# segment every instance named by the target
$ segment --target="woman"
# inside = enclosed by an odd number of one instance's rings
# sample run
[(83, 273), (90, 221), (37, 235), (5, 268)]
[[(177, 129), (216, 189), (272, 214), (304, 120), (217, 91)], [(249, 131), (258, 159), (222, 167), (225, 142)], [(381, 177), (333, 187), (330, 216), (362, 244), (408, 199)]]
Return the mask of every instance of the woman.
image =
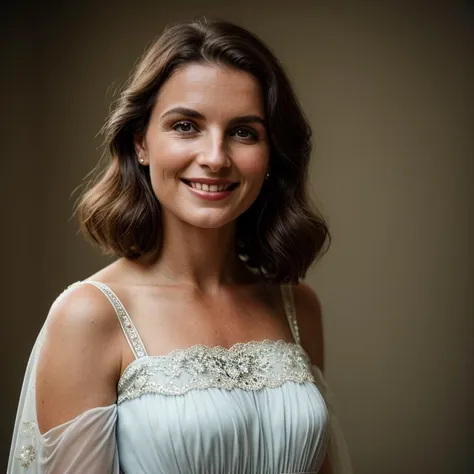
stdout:
[(329, 237), (324, 221), (310, 210), (305, 191), (311, 133), (278, 60), (255, 36), (237, 26), (222, 22), (191, 22), (170, 27), (147, 51), (120, 96), (104, 130), (112, 159), (106, 171), (81, 198), (76, 211), (85, 234), (104, 250), (120, 258), (86, 280), (72, 285), (53, 304), (28, 365), (17, 418), (8, 472), (59, 473), (272, 473), (351, 473), (349, 458), (322, 378), (323, 352), (320, 306), (314, 292), (300, 280)]

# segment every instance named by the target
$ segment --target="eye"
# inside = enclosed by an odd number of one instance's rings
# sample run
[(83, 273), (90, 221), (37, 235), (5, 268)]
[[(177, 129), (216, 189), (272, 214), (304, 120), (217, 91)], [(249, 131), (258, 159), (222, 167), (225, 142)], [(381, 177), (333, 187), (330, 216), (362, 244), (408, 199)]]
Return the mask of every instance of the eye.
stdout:
[(172, 127), (172, 129), (180, 133), (185, 134), (189, 134), (196, 130), (198, 130), (197, 129), (193, 123), (189, 121), (182, 121), (175, 123)]
[(258, 134), (253, 130), (248, 128), (239, 127), (233, 131), (233, 134), (238, 138), (242, 140), (248, 141), (251, 140), (255, 140), (258, 138)]

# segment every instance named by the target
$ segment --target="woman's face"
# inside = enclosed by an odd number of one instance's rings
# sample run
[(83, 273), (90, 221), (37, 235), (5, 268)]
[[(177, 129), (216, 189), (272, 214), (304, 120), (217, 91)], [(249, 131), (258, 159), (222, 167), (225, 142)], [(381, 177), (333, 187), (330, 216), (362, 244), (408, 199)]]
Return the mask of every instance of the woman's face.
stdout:
[(260, 85), (252, 75), (240, 70), (214, 65), (193, 63), (175, 71), (162, 87), (151, 115), (146, 134), (135, 142), (138, 156), (150, 170), (152, 187), (161, 205), (165, 220), (174, 217), (193, 226), (204, 228), (219, 228), (231, 222), (248, 209), (258, 196), (266, 175), (269, 159), (269, 145), (266, 132), (263, 100)]

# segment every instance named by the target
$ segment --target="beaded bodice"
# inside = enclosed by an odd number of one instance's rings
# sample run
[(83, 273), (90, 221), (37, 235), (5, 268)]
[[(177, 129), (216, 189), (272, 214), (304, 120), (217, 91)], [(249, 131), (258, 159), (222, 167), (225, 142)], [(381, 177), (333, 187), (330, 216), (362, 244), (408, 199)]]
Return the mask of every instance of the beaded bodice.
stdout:
[(186, 349), (178, 349), (165, 356), (145, 357), (136, 360), (125, 370), (118, 384), (118, 403), (136, 398), (145, 393), (157, 393), (165, 395), (180, 395), (194, 389), (219, 388), (229, 390), (236, 388), (247, 390), (257, 390), (265, 387), (270, 388), (276, 387), (288, 381), (300, 383), (314, 380), (308, 357), (300, 345), (283, 341), (264, 340), (235, 344), (230, 348), (196, 345)]

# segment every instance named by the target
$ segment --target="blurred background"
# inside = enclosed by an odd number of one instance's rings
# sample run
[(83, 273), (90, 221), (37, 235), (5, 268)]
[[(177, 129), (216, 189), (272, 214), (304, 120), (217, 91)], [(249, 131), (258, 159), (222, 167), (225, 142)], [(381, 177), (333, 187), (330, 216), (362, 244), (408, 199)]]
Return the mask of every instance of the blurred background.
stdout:
[(1, 143), (1, 190), (3, 267), (2, 300), (3, 310), (1, 355), (4, 369), (1, 383), (0, 468), (6, 464), (19, 392), (29, 351), (54, 299), (68, 284), (86, 277), (108, 262), (77, 234), (77, 225), (71, 217), (76, 194), (71, 194), (101, 157), (99, 131), (118, 90), (144, 48), (168, 23), (205, 16), (233, 21), (257, 33), (275, 51), (285, 65), (314, 130), (314, 148), (311, 178), (314, 198), (328, 220), (334, 239), (330, 252), (312, 269), (308, 279), (323, 301), (327, 372), (357, 474), (474, 473), (474, 383), (474, 228), (473, 224), (474, 182), (474, 11), (468, 2), (401, 2), (251, 1), (228, 2), (183, 0), (174, 2), (17, 2), (1, 7), (2, 86)]

